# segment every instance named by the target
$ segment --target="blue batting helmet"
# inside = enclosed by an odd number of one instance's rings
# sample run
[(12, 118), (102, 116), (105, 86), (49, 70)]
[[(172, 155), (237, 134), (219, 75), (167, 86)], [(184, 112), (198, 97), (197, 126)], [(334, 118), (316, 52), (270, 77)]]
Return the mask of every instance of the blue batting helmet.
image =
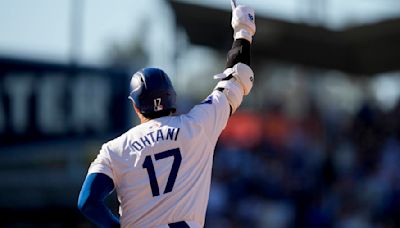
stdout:
[(168, 76), (165, 72), (160, 69), (156, 68), (144, 68), (133, 75), (131, 79), (130, 86), (130, 93), (129, 98), (134, 102), (136, 106), (142, 114), (152, 114), (160, 111), (164, 111), (169, 110), (172, 112), (176, 112), (176, 93)]

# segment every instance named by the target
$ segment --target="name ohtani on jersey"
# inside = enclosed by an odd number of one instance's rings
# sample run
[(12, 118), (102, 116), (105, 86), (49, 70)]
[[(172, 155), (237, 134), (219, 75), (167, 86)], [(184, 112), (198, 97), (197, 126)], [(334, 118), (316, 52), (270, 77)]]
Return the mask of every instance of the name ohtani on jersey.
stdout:
[(146, 135), (139, 138), (139, 140), (135, 140), (130, 146), (133, 151), (130, 152), (131, 155), (136, 153), (136, 155), (135, 168), (139, 159), (140, 161), (141, 152), (144, 148), (148, 146), (152, 146), (156, 143), (158, 143), (165, 140), (177, 141), (180, 128), (169, 127), (167, 128), (160, 128), (155, 131), (151, 131)]

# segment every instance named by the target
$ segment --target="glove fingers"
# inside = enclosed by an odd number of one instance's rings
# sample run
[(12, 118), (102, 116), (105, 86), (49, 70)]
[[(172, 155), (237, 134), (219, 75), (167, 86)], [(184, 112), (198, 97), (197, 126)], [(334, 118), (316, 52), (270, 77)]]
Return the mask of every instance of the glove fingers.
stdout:
[(254, 9), (251, 8), (246, 6), (240, 5), (233, 10), (232, 15), (232, 19), (231, 23), (232, 27), (234, 30), (234, 38), (237, 39), (243, 38), (251, 42), (252, 42), (252, 38), (254, 35), (256, 31), (255, 18), (255, 14)]
[(231, 4), (232, 10), (233, 12), (235, 10), (237, 3), (236, 5), (236, 0), (231, 0)]

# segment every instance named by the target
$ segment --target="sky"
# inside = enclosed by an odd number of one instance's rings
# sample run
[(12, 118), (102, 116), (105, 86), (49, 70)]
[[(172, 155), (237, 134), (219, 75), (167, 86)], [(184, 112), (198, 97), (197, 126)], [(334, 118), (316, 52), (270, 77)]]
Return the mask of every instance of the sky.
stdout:
[[(148, 41), (144, 45), (146, 49), (149, 43), (153, 43), (151, 48), (163, 51), (165, 45), (163, 40), (156, 42), (152, 39), (163, 34), (170, 38), (173, 30), (170, 20), (159, 19), (165, 17), (172, 18), (172, 12), (163, 9), (166, 3), (159, 0), (120, 0), (116, 1), (102, 0), (78, 0), (74, 2), (81, 2), (83, 9), (81, 43), (78, 49), (79, 62), (94, 64), (103, 62), (111, 43), (125, 44), (136, 39), (142, 39)], [(0, 5), (0, 55), (5, 56), (24, 57), (32, 59), (42, 59), (63, 62), (69, 62), (72, 43), (71, 38), (71, 18), (76, 15), (71, 14), (72, 0), (37, 0), (33, 1), (25, 0), (1, 0)], [(144, 22), (150, 25), (144, 32), (141, 26)], [(155, 13), (159, 18), (153, 17)]]
[[(150, 55), (151, 62), (162, 66), (172, 64), (165, 60), (172, 56), (175, 43), (175, 33), (176, 29), (173, 20), (173, 12), (166, 2), (162, 0), (120, 0), (116, 1), (102, 0), (7, 0), (1, 0), (0, 5), (0, 55), (50, 60), (61, 62), (67, 62), (70, 58), (71, 46), (75, 47), (81, 63), (102, 64), (106, 59), (109, 48), (112, 43), (125, 44), (139, 40)], [(277, 0), (238, 0), (238, 4), (246, 4), (255, 8), (258, 15), (263, 15), (296, 22), (314, 23), (334, 29), (340, 29), (349, 25), (375, 21), (400, 15), (400, 1), (396, 0)], [(83, 8), (81, 45), (71, 44), (71, 6), (74, 1), (81, 2)], [(196, 4), (203, 4), (218, 8), (230, 10), (230, 0), (179, 0)], [(316, 6), (317, 11), (312, 11), (310, 6)], [(141, 25), (146, 24), (145, 29)]]

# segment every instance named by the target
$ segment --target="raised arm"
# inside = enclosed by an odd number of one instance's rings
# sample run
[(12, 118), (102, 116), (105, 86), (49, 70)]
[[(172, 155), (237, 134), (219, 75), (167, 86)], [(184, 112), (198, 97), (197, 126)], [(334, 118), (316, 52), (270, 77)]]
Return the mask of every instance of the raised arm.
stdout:
[[(214, 90), (200, 105), (196, 105), (188, 114), (182, 117), (187, 118), (188, 122), (192, 122), (191, 127), (198, 127), (203, 129), (211, 139), (217, 138), (226, 125), (230, 115), (235, 112), (241, 103), (244, 95), (248, 95), (252, 87), (254, 79), (254, 74), (250, 67), (250, 47), (252, 42), (252, 38), (255, 33), (255, 23), (254, 10), (248, 7), (239, 5), (234, 7), (232, 13), (232, 25), (234, 32), (234, 40), (232, 48), (229, 52), (225, 71), (213, 77), (220, 80), (217, 84)], [(198, 129), (194, 129), (193, 132), (198, 132)]]
[(231, 114), (234, 113), (242, 102), (244, 96), (249, 94), (251, 89), (253, 86), (254, 74), (250, 67), (250, 47), (253, 40), (253, 37), (256, 31), (255, 18), (254, 10), (248, 6), (236, 5), (236, 3), (232, 5), (232, 19), (233, 37), (234, 39), (232, 47), (228, 54), (228, 58), (225, 71), (221, 74), (215, 76), (216, 79), (222, 79), (218, 83), (215, 89), (224, 93), (228, 99), (231, 109)]
[(231, 68), (238, 63), (242, 63), (250, 66), (250, 59), (251, 47), (252, 39), (256, 31), (255, 20), (255, 14), (253, 9), (249, 7), (240, 5), (236, 7), (236, 1), (232, 1), (232, 19), (231, 24), (234, 31), (233, 35), (234, 39), (233, 44), (231, 49), (228, 53), (227, 59), (226, 68)]
[(255, 14), (253, 9), (249, 7), (241, 5), (237, 6), (235, 2), (232, 6), (232, 19), (231, 24), (234, 31), (233, 35), (234, 39), (232, 47), (228, 54), (225, 72), (215, 76), (216, 79), (221, 79), (221, 81), (217, 84), (216, 89), (224, 93), (228, 99), (231, 109), (231, 114), (236, 111), (242, 101), (244, 95), (248, 95), (253, 85), (254, 78), (254, 74), (250, 66), (251, 42), (256, 31), (255, 18)]

